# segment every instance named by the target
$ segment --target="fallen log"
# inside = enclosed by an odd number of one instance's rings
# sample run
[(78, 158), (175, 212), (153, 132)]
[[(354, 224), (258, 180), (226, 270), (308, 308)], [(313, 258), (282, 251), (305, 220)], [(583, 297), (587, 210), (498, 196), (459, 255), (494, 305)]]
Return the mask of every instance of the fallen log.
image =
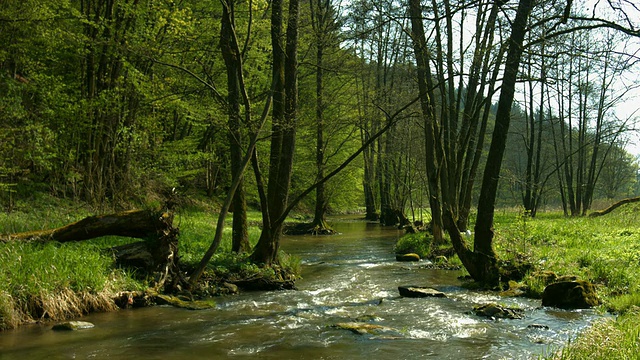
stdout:
[(615, 203), (607, 208), (603, 210), (597, 211), (595, 211), (589, 214), (590, 217), (594, 217), (601, 216), (605, 215), (611, 212), (617, 208), (625, 204), (637, 202), (640, 202), (640, 197), (635, 197), (633, 198), (629, 198), (621, 200)]
[(0, 236), (0, 241), (4, 242), (15, 241), (30, 241), (34, 240), (63, 242), (82, 241), (104, 236), (120, 236), (144, 239), (156, 236), (160, 233), (172, 227), (173, 214), (165, 212), (146, 210), (134, 210), (111, 214), (91, 216), (76, 222), (54, 229), (32, 231), (12, 234), (7, 234)]

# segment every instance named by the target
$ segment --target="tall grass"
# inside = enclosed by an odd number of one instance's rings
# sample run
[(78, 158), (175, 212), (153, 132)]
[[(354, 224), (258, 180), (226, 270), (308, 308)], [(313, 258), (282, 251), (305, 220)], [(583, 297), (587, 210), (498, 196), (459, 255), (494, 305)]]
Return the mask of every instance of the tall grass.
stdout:
[[(179, 227), (180, 229), (179, 252), (181, 257), (181, 261), (187, 264), (194, 264), (200, 261), (201, 257), (208, 249), (215, 235), (215, 226), (217, 219), (217, 213), (207, 212), (196, 209), (181, 212), (174, 220), (174, 226)], [(231, 214), (226, 219), (224, 232), (220, 247), (214, 256), (214, 262), (216, 257), (231, 252), (231, 223), (232, 219)], [(252, 248), (257, 242), (260, 235), (260, 229), (256, 226), (250, 226), (248, 230), (249, 236), (249, 241)], [(259, 212), (248, 212), (248, 217), (249, 223), (256, 224), (259, 220)]]
[(570, 343), (564, 348), (556, 353), (551, 355), (549, 358), (555, 360), (600, 360), (623, 359), (640, 359), (640, 327), (637, 325), (640, 320), (640, 313), (636, 312), (630, 312), (621, 316), (615, 320), (611, 319), (603, 320), (580, 335), (577, 340)]
[[(108, 239), (100, 239), (79, 243), (59, 243), (21, 242), (0, 243), (0, 329), (12, 328), (22, 323), (49, 319), (56, 320), (79, 316), (91, 311), (115, 310), (116, 306), (110, 296), (117, 291), (142, 289), (144, 285), (133, 277), (131, 273), (122, 269), (115, 268), (110, 253), (102, 250), (107, 247), (131, 241), (130, 239), (112, 237)], [(87, 207), (78, 206), (66, 201), (44, 197), (38, 199), (38, 205), (21, 203), (18, 210), (11, 213), (0, 213), (0, 234), (54, 228), (79, 220), (91, 214)]]

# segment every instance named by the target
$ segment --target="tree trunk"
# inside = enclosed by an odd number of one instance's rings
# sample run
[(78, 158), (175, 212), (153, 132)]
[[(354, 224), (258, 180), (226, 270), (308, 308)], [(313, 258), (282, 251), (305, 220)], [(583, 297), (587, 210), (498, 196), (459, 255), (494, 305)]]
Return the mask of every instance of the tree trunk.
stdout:
[[(228, 102), (227, 106), (228, 116), (231, 170), (232, 174), (232, 181), (241, 176), (240, 171), (242, 167), (242, 136), (240, 130), (240, 120), (241, 116), (240, 109), (240, 81), (239, 74), (241, 63), (241, 54), (237, 53), (234, 43), (234, 21), (235, 17), (233, 1), (223, 2), (223, 11), (220, 42), (221, 51), (225, 62), (227, 75)], [(243, 252), (249, 250), (245, 193), (243, 182), (241, 178), (232, 202), (233, 213), (232, 234), (232, 252)]]
[(263, 228), (260, 238), (251, 256), (251, 260), (255, 263), (269, 265), (277, 262), (277, 254), (282, 233), (282, 222), (281, 217), (287, 207), (290, 186), (295, 145), (295, 137), (297, 114), (297, 93), (298, 89), (297, 76), (297, 57), (299, 4), (298, 0), (290, 0), (289, 5), (289, 16), (287, 29), (286, 56), (282, 49), (281, 31), (282, 27), (282, 5), (279, 0), (272, 2), (272, 23), (273, 67), (274, 81), (276, 85), (274, 93), (273, 122), (269, 179), (267, 193), (268, 204), (260, 204), (264, 207), (268, 207), (270, 221), (269, 225)]
[(444, 232), (440, 191), (439, 182), (439, 164), (436, 158), (435, 119), (435, 106), (434, 97), (429, 95), (434, 86), (431, 82), (431, 73), (424, 29), (422, 22), (422, 8), (419, 0), (411, 0), (410, 5), (413, 45), (417, 64), (418, 82), (420, 94), (420, 102), (423, 116), (425, 141), (425, 164), (427, 172), (427, 178), (429, 194), (429, 202), (432, 216), (431, 225), (434, 238), (434, 243), (439, 244), (444, 243)]
[(114, 214), (101, 215), (91, 216), (81, 220), (58, 228), (47, 230), (40, 230), (20, 233), (1, 235), (0, 241), (6, 242), (13, 241), (30, 241), (34, 240), (64, 242), (82, 241), (103, 236), (117, 236), (130, 237), (144, 239), (150, 236), (156, 235), (161, 231), (172, 225), (173, 214), (167, 213), (163, 213), (155, 211), (141, 210), (133, 210)]
[[(315, 35), (316, 43), (316, 133), (316, 168), (317, 174), (316, 179), (322, 179), (324, 176), (325, 159), (324, 154), (324, 110), (325, 106), (324, 99), (324, 56), (325, 48), (328, 44), (330, 24), (333, 20), (330, 16), (330, 4), (328, 0), (319, 0), (315, 2), (310, 0), (310, 7), (312, 19), (312, 24)], [(316, 193), (314, 217), (311, 227), (311, 231), (315, 234), (334, 233), (327, 224), (325, 219), (325, 215), (328, 203), (324, 183), (317, 186)]]
[[(475, 280), (491, 284), (497, 284), (499, 280), (496, 257), (493, 247), (493, 221), (498, 182), (510, 123), (511, 110), (522, 51), (522, 46), (530, 12), (534, 4), (534, 0), (520, 0), (515, 18), (513, 22), (501, 91), (496, 115), (495, 126), (483, 178), (479, 201), (475, 232), (474, 253), (478, 256), (476, 264), (467, 263), (461, 256), (463, 263)], [(452, 235), (452, 242), (458, 236)], [(470, 268), (474, 269), (473, 274)]]
[(621, 200), (615, 203), (607, 208), (603, 210), (597, 211), (595, 211), (589, 214), (590, 217), (596, 217), (605, 215), (613, 211), (619, 207), (625, 204), (631, 203), (640, 202), (640, 197), (636, 197), (632, 198), (629, 198)]

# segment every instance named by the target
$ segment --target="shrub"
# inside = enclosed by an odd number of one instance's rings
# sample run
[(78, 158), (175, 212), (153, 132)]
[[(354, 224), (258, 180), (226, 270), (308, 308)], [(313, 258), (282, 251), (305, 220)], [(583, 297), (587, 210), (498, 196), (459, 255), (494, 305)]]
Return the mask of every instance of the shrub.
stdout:
[(419, 255), (422, 258), (429, 256), (432, 239), (431, 237), (424, 233), (418, 233), (416, 234), (407, 234), (399, 239), (396, 244), (394, 248), (395, 253), (400, 254), (414, 253)]

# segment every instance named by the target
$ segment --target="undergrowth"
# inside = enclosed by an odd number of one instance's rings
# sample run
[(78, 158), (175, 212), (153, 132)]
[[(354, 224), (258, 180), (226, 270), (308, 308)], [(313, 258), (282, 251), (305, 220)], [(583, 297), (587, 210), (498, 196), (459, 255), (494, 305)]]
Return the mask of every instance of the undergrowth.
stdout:
[[(615, 213), (599, 217), (565, 217), (558, 213), (539, 213), (536, 219), (515, 214), (503, 214), (496, 218), (496, 230), (495, 247), (500, 257), (505, 259), (523, 255), (532, 260), (535, 267), (534, 272), (551, 271), (559, 275), (572, 275), (594, 283), (608, 310), (620, 313), (633, 306), (640, 306), (640, 276), (640, 206), (636, 204), (619, 208)], [(524, 280), (534, 293), (540, 291), (544, 288), (545, 283), (533, 275)]]
[(397, 242), (394, 248), (394, 252), (397, 254), (403, 254), (414, 253), (420, 256), (420, 258), (426, 258), (429, 254), (432, 240), (431, 236), (424, 232), (420, 232), (413, 234), (407, 234), (401, 237)]

